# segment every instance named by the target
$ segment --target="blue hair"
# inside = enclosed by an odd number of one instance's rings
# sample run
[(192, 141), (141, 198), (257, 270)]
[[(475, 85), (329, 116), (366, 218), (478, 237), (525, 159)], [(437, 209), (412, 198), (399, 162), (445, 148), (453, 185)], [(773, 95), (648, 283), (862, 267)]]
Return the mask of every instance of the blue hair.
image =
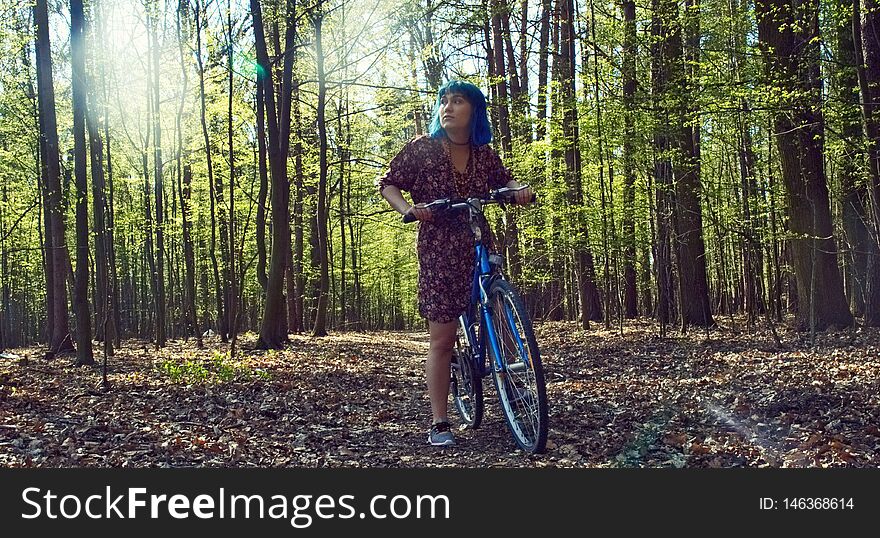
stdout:
[(478, 87), (468, 82), (457, 80), (453, 80), (446, 83), (439, 89), (432, 120), (429, 127), (429, 136), (436, 139), (446, 137), (445, 129), (441, 128), (439, 112), (442, 97), (448, 93), (460, 94), (471, 104), (472, 108), (470, 142), (478, 146), (488, 144), (492, 139), (492, 132), (487, 113), (487, 105), (485, 96)]

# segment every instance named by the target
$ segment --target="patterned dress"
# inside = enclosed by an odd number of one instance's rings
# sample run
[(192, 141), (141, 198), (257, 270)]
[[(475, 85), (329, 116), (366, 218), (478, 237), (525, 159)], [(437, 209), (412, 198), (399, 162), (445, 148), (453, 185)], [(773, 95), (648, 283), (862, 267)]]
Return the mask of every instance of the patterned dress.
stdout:
[[(389, 169), (378, 181), (379, 190), (392, 185), (409, 192), (414, 203), (427, 203), (441, 198), (486, 197), (490, 190), (504, 187), (512, 178), (496, 153), (487, 145), (472, 147), (466, 171), (462, 173), (456, 170), (443, 140), (421, 135), (410, 141), (390, 162)], [(465, 211), (435, 213), (431, 221), (419, 222), (417, 248), (419, 263), (418, 288), (418, 307), (421, 315), (431, 321), (446, 322), (455, 320), (468, 307), (475, 259), (473, 234)], [(480, 224), (483, 242), (491, 251), (493, 247), (491, 232), (483, 217)]]

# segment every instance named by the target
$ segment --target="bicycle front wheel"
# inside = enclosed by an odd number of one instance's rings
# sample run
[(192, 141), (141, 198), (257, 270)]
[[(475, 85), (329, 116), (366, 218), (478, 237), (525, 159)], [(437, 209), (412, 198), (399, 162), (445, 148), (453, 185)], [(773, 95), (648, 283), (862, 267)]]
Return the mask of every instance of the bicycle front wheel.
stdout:
[(545, 381), (539, 352), (532, 325), (521, 299), (509, 283), (501, 279), (494, 281), (489, 291), (489, 302), (496, 343), (490, 346), (498, 359), (493, 366), (493, 377), (504, 416), (518, 446), (527, 453), (539, 453), (545, 450), (549, 423)]
[(473, 348), (463, 322), (460, 320), (457, 334), (457, 338), (451, 362), (450, 387), (454, 402), (462, 423), (465, 427), (474, 429), (478, 428), (482, 420), (484, 407), (483, 398), (482, 378), (479, 373), (473, 357)]

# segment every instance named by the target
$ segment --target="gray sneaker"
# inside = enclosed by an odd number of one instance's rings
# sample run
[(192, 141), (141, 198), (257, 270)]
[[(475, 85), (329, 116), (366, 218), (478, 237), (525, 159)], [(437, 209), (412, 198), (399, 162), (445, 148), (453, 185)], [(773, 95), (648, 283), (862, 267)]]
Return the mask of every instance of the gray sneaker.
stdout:
[(455, 439), (453, 434), (450, 430), (450, 424), (444, 421), (433, 424), (428, 435), (428, 443), (433, 446), (451, 446), (455, 445)]

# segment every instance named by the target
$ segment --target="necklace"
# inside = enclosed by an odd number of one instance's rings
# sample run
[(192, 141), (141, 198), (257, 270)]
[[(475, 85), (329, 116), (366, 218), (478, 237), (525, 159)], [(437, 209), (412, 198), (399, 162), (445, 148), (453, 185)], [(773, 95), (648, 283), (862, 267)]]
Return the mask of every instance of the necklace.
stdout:
[(468, 146), (470, 145), (470, 141), (463, 143), (458, 143), (453, 141), (447, 137), (447, 139), (451, 144), (459, 146)]

